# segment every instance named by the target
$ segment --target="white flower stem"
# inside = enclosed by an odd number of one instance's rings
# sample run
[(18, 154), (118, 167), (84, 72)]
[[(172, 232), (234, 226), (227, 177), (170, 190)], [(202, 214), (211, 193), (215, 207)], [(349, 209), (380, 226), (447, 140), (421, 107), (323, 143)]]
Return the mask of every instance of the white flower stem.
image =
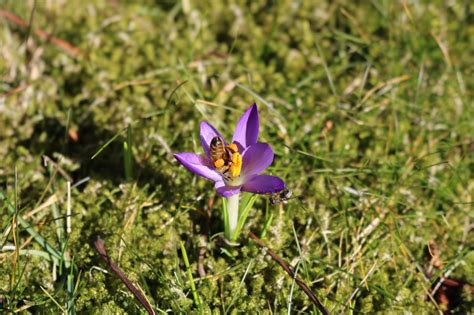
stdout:
[(230, 237), (230, 241), (234, 241), (235, 236), (234, 234), (237, 227), (239, 214), (239, 202), (240, 194), (236, 194), (226, 199), (228, 200), (227, 201), (227, 209), (228, 215), (229, 229), (229, 233), (228, 237)]

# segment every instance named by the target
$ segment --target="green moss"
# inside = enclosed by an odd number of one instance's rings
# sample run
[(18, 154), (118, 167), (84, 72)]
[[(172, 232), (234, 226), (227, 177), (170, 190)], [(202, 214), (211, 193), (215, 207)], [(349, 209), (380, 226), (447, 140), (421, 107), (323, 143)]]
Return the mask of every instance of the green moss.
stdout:
[[(27, 219), (54, 248), (65, 248), (74, 261), (74, 303), (77, 313), (143, 314), (141, 306), (98, 256), (92, 243), (101, 236), (111, 257), (157, 309), (179, 313), (287, 313), (291, 294), (291, 312), (311, 312), (315, 310), (306, 296), (293, 282), (271, 258), (243, 234), (240, 247), (228, 248), (215, 236), (223, 230), (220, 204), (211, 184), (179, 167), (170, 153), (180, 151), (199, 151), (199, 121), (208, 120), (230, 139), (238, 114), (256, 100), (260, 109), (260, 140), (271, 144), (276, 157), (268, 172), (283, 177), (296, 196), (284, 207), (268, 207), (266, 197), (258, 199), (245, 227), (259, 234), (270, 214), (274, 215), (264, 241), (286, 261), (294, 266), (302, 254), (298, 273), (332, 312), (377, 313), (436, 312), (437, 308), (425, 295), (439, 276), (448, 271), (451, 277), (473, 285), (472, 233), (467, 233), (472, 212), (472, 107), (469, 103), (474, 82), (470, 76), (473, 30), (467, 5), (437, 1), (427, 3), (302, 1), (224, 2), (143, 0), (130, 3), (96, 0), (85, 6), (79, 1), (37, 2), (32, 28), (44, 30), (80, 49), (83, 55), (74, 58), (57, 45), (33, 34), (25, 45), (26, 30), (3, 19), (0, 55), (0, 189), (15, 201), (15, 186), (18, 210), (27, 215), (56, 192), (58, 219), (50, 205)], [(42, 287), (64, 308), (67, 300), (66, 271), (41, 258), (2, 252), (0, 259), (0, 311), (12, 311), (32, 301), (30, 312), (59, 313), (59, 309)], [(72, 191), (72, 231), (67, 239), (57, 235), (66, 214), (66, 178), (50, 165), (44, 167), (41, 156), (50, 156), (75, 182), (89, 176), (88, 182)], [(125, 183), (122, 143), (126, 134), (122, 134), (91, 161), (91, 157), (108, 141), (132, 122), (134, 179)], [(17, 242), (27, 249), (42, 250), (21, 227), (16, 238), (6, 232), (13, 219), (5, 208), (0, 214), (2, 247)], [(178, 246), (184, 240), (202, 308), (196, 309)], [(32, 2), (7, 1), (2, 8), (30, 20)], [(466, 285), (459, 294), (461, 302), (451, 307), (454, 312), (465, 313), (472, 309), (473, 302)], [(426, 245), (435, 243), (443, 267), (432, 267)], [(205, 245), (204, 278), (197, 276), (200, 247)], [(216, 200), (208, 223), (205, 215), (210, 197)], [(380, 224), (364, 238), (360, 235), (380, 217)], [(196, 100), (211, 102), (218, 106), (204, 105)], [(206, 229), (208, 242), (201, 242)], [(434, 276), (425, 276), (430, 267)]]

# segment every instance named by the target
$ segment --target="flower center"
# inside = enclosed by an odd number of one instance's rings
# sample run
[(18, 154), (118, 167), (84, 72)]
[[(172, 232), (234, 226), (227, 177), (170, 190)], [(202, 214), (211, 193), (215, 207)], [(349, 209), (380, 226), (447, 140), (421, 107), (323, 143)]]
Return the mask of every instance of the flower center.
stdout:
[(214, 167), (223, 175), (226, 182), (231, 183), (240, 182), (236, 179), (241, 175), (242, 161), (242, 155), (238, 151), (237, 144), (233, 143), (228, 145), (224, 149), (224, 154), (223, 152), (222, 157), (214, 161)]

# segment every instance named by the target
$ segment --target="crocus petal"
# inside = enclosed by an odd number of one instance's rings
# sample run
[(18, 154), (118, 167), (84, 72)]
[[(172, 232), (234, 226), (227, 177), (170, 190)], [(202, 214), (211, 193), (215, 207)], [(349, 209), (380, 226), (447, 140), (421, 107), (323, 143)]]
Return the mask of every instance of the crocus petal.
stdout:
[(285, 184), (283, 180), (276, 176), (266, 175), (257, 175), (249, 180), (242, 186), (241, 190), (243, 191), (255, 193), (260, 194), (273, 193), (281, 191), (285, 188)]
[(180, 163), (190, 171), (198, 175), (210, 180), (215, 181), (221, 181), (222, 177), (217, 171), (210, 166), (210, 161), (206, 158), (200, 155), (194, 153), (186, 152), (176, 153), (175, 152), (174, 156)]
[(265, 170), (272, 162), (274, 157), (274, 154), (269, 144), (265, 143), (257, 143), (252, 145), (245, 150), (242, 155), (242, 167), (241, 176), (247, 177), (258, 174)]
[(232, 142), (237, 144), (240, 152), (249, 146), (257, 143), (257, 141), (259, 130), (259, 123), (258, 108), (255, 102), (241, 117), (237, 125), (236, 126), (232, 141)]
[(220, 134), (213, 126), (206, 122), (201, 122), (200, 127), (200, 138), (203, 149), (207, 156), (210, 157), (209, 154), (210, 143), (215, 136), (221, 137), (223, 141), (224, 140)]
[(241, 188), (239, 187), (241, 186), (226, 186), (224, 182), (221, 180), (222, 181), (217, 181), (215, 184), (215, 188), (218, 193), (222, 196), (227, 198), (233, 195), (240, 193)]

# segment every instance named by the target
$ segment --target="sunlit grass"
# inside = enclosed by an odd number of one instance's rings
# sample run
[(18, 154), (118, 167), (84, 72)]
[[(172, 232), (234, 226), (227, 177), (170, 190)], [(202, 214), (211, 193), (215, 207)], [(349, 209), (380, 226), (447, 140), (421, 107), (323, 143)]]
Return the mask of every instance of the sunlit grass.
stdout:
[[(268, 256), (245, 236), (250, 228), (293, 268), (332, 313), (360, 313), (440, 312), (448, 307), (432, 294), (442, 276), (474, 285), (474, 256), (472, 250), (474, 136), (473, 132), (472, 79), (472, 5), (460, 2), (432, 1), (428, 3), (400, 1), (336, 2), (286, 1), (260, 3), (181, 1), (88, 1), (38, 1), (35, 10), (32, 0), (1, 2), (0, 8), (33, 23), (30, 29), (0, 16), (0, 157), (0, 275), (0, 312), (139, 313), (144, 311), (118, 279), (108, 271), (91, 244), (100, 236), (108, 243), (108, 253), (159, 312), (285, 313), (316, 312), (308, 298)], [(259, 107), (261, 128), (260, 141), (271, 143), (276, 158), (267, 173), (282, 177), (295, 196), (284, 206), (270, 206), (266, 197), (258, 197), (249, 213), (238, 248), (222, 243), (222, 205), (211, 184), (179, 167), (171, 153), (180, 151), (201, 152), (198, 131), (200, 121), (212, 122), (229, 139), (239, 114), (255, 101)], [(473, 297), (465, 284), (451, 310), (464, 314), (473, 308)], [(77, 55), (49, 37), (39, 37), (37, 29), (53, 35), (81, 52)], [(204, 268), (206, 275), (199, 278), (198, 267)], [(203, 265), (199, 266), (200, 252), (204, 252)]]

